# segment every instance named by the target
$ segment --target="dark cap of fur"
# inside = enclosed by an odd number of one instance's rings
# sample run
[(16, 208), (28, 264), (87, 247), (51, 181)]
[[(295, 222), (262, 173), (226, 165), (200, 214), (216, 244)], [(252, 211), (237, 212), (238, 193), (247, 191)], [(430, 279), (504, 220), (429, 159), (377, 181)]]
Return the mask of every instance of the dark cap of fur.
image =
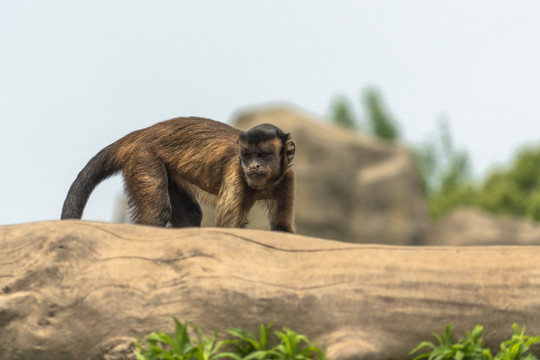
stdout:
[(245, 143), (252, 144), (258, 144), (275, 138), (279, 138), (284, 141), (289, 137), (289, 133), (285, 133), (280, 129), (272, 124), (265, 123), (256, 126), (247, 131), (243, 132), (239, 135), (239, 140)]

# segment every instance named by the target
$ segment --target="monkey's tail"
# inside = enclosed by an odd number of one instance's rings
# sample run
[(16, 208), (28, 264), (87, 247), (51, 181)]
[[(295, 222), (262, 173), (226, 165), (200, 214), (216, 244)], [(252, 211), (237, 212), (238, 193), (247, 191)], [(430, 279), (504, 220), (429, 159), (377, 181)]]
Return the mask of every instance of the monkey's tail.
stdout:
[(86, 204), (94, 188), (101, 182), (111, 176), (120, 171), (121, 167), (117, 160), (116, 152), (117, 144), (111, 144), (96, 154), (80, 172), (70, 188), (67, 196), (64, 202), (61, 217), (61, 219), (80, 219)]

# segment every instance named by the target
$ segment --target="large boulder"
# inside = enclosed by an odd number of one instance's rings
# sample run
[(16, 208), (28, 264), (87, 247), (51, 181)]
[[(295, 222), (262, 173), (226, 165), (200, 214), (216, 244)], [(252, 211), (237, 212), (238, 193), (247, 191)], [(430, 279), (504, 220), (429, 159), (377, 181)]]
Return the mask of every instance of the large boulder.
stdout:
[(540, 245), (540, 225), (529, 220), (507, 217), (498, 216), (484, 212), (480, 210), (469, 208), (458, 208), (435, 222), (431, 225), (426, 238), (426, 245), (462, 246), (479, 245)]
[[(325, 123), (305, 113), (286, 107), (274, 107), (241, 112), (233, 123), (239, 128), (246, 129), (261, 123), (271, 123), (292, 134), (297, 146), (294, 164), (297, 176), (296, 197), (296, 222), (298, 233), (306, 235), (357, 243), (378, 243), (407, 245), (422, 242), (427, 222), (426, 210), (418, 173), (412, 155), (406, 148)], [(268, 229), (268, 222), (263, 211), (255, 209), (251, 214), (249, 228)], [(210, 225), (214, 222), (212, 211), (205, 211), (204, 225)]]
[(0, 227), (0, 360), (132, 359), (131, 347), (136, 338), (155, 330), (172, 332), (172, 316), (197, 323), (206, 334), (216, 329), (224, 336), (226, 327), (237, 327), (254, 331), (259, 324), (276, 320), (276, 329), (285, 326), (305, 335), (324, 349), (331, 360), (404, 359), (409, 351), (421, 341), (431, 339), (431, 332), (441, 332), (446, 324), (454, 324), (456, 336), (461, 336), (477, 324), (485, 324), (487, 345), (495, 350), (498, 343), (510, 337), (512, 323), (526, 324), (528, 333), (540, 334), (540, 276), (540, 247), (398, 247), (350, 244), (276, 232), (235, 229), (200, 228), (170, 229), (121, 224), (107, 224), (71, 220), (25, 224)]

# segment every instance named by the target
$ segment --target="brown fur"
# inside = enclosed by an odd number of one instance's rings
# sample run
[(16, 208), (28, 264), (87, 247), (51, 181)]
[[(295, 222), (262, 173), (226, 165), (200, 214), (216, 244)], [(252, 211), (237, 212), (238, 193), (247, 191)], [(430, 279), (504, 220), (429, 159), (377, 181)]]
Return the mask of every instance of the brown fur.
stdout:
[[(293, 232), (294, 170), (289, 166), (294, 152), (294, 145), (289, 135), (274, 127), (266, 124), (244, 133), (228, 125), (208, 119), (191, 117), (171, 119), (129, 134), (99, 152), (80, 173), (71, 187), (63, 207), (62, 218), (81, 218), (86, 201), (97, 184), (114, 173), (122, 171), (134, 223), (162, 226), (169, 224), (175, 227), (190, 226), (200, 226), (202, 215), (198, 200), (209, 199), (216, 205), (216, 225), (224, 227), (243, 227), (247, 222), (247, 215), (254, 202), (265, 199), (272, 230), (277, 230)], [(246, 152), (253, 155), (249, 169), (241, 154)], [(238, 140), (241, 134), (248, 142)]]

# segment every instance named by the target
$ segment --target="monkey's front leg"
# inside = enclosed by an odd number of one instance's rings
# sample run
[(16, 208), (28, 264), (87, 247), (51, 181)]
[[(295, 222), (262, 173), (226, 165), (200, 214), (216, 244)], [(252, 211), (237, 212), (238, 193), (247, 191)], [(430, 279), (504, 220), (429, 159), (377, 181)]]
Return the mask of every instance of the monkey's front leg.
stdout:
[(268, 201), (268, 213), (270, 221), (271, 230), (276, 231), (281, 231), (295, 233), (294, 218), (294, 191), (295, 177), (294, 172), (291, 171), (286, 173), (279, 186), (275, 189), (274, 200)]
[(283, 203), (279, 200), (270, 200), (269, 203), (269, 207), (270, 229), (273, 231), (279, 231), (295, 233), (294, 219), (292, 207), (292, 203), (288, 204)]
[(247, 223), (247, 215), (253, 203), (252, 201), (247, 201), (242, 187), (234, 183), (226, 184), (221, 190), (216, 203), (216, 227), (230, 227), (243, 228)]

